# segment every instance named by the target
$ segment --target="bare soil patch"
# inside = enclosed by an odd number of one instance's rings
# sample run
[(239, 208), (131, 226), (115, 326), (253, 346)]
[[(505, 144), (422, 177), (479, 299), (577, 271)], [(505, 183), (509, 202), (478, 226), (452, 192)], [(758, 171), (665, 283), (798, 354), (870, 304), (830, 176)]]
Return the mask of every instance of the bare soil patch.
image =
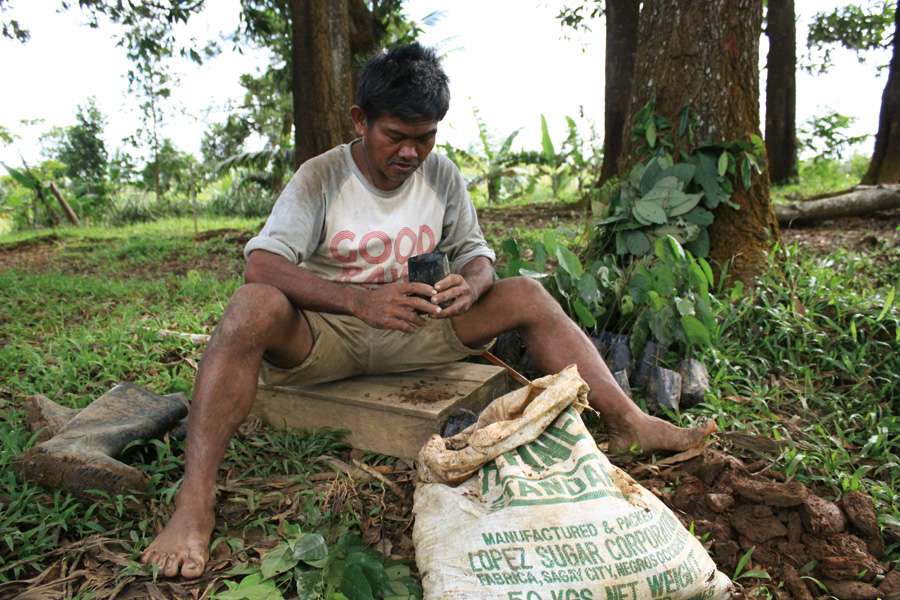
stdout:
[(900, 248), (900, 210), (877, 213), (864, 217), (847, 217), (839, 219), (823, 221), (813, 225), (804, 227), (782, 228), (781, 232), (783, 243), (788, 244), (798, 243), (801, 248), (819, 254), (826, 254), (837, 248), (859, 251)]

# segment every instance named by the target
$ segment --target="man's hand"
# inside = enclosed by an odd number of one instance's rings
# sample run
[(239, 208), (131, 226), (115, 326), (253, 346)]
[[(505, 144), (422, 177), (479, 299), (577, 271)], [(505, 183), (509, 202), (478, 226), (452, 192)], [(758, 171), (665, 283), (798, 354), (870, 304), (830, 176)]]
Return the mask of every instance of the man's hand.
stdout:
[(443, 312), (441, 308), (425, 299), (434, 297), (437, 292), (432, 286), (422, 283), (395, 282), (381, 285), (372, 290), (362, 291), (355, 300), (353, 314), (371, 326), (380, 329), (393, 329), (411, 333), (415, 331), (424, 324), (424, 320), (415, 311), (436, 316)]
[(449, 318), (467, 312), (478, 298), (471, 285), (462, 275), (453, 273), (449, 275), (435, 284), (436, 294), (432, 295), (431, 302), (436, 306), (445, 302), (452, 302), (435, 317), (440, 318)]

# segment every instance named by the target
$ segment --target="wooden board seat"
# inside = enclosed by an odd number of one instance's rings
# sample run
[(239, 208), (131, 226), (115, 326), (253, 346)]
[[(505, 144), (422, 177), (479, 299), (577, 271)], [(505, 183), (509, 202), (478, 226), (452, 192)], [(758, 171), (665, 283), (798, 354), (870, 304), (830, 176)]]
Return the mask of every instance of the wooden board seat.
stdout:
[(424, 443), (433, 433), (438, 433), (446, 421), (457, 409), (464, 408), (476, 413), (497, 397), (507, 392), (509, 388), (505, 371), (500, 367), (464, 362), (458, 362), (438, 367), (398, 374), (361, 376), (324, 384), (302, 387), (260, 386), (251, 415), (259, 416), (271, 426), (299, 430), (327, 427), (349, 430), (348, 440), (352, 447), (413, 460)]

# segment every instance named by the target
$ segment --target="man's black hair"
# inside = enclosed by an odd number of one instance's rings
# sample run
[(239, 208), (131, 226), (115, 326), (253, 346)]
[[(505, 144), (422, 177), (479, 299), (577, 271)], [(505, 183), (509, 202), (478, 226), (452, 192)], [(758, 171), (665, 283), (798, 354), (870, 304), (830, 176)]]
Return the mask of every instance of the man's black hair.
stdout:
[(450, 97), (448, 79), (441, 66), (434, 50), (414, 43), (394, 47), (378, 53), (368, 60), (359, 75), (357, 84), (356, 103), (363, 111), (371, 122), (386, 114), (411, 122), (420, 121), (441, 121), (448, 110)]

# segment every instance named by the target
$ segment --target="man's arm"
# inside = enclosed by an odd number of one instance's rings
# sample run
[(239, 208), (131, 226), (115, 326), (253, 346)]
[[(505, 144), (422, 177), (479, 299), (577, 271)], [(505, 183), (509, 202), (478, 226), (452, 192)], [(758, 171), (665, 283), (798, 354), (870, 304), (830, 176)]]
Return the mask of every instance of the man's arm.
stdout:
[(374, 327), (412, 332), (425, 323), (417, 314), (416, 310), (434, 315), (440, 313), (442, 309), (424, 299), (435, 295), (435, 291), (431, 286), (421, 283), (403, 283), (384, 284), (373, 290), (326, 280), (295, 265), (282, 256), (262, 250), (255, 250), (250, 253), (245, 270), (245, 282), (271, 285), (280, 290), (298, 308), (327, 313), (354, 315)]

